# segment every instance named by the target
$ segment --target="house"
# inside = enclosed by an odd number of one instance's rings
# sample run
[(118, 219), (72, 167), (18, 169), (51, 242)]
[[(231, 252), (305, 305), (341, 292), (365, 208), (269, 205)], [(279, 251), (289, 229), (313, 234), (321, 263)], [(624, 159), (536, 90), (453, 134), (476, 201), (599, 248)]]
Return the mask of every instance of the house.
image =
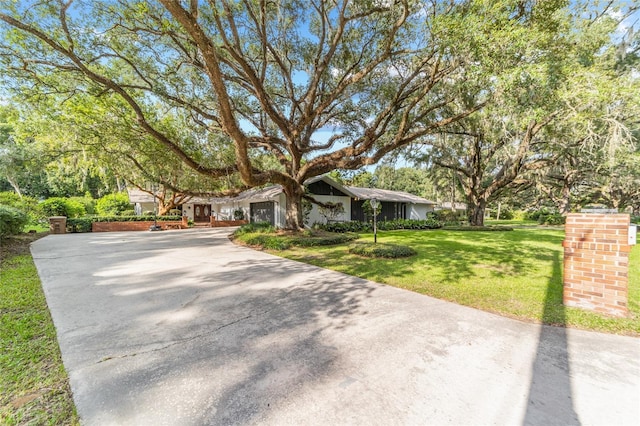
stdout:
[[(331, 217), (331, 221), (366, 221), (363, 204), (368, 200), (377, 199), (381, 205), (379, 220), (408, 219), (425, 219), (428, 212), (433, 211), (436, 203), (406, 192), (344, 186), (325, 175), (312, 178), (305, 182), (306, 193), (322, 204), (341, 204), (342, 208), (337, 214)], [(274, 185), (263, 188), (256, 188), (245, 191), (234, 197), (206, 198), (194, 198), (182, 206), (182, 214), (195, 222), (209, 222), (211, 216), (215, 220), (232, 220), (241, 218), (248, 219), (252, 222), (269, 222), (278, 227), (284, 227), (285, 221), (286, 196), (281, 185)], [(312, 208), (305, 220), (305, 224), (325, 223), (329, 220), (317, 204), (312, 204)], [(147, 204), (140, 203), (143, 210)], [(153, 199), (147, 194), (148, 199)]]
[[(425, 219), (428, 212), (433, 211), (436, 203), (406, 192), (344, 186), (325, 175), (312, 178), (305, 182), (305, 186), (309, 195), (322, 204), (342, 204), (342, 208), (340, 213), (331, 218), (332, 221), (365, 221), (365, 213), (363, 206), (366, 200), (376, 199), (381, 203), (380, 220), (407, 219)], [(274, 185), (260, 189), (253, 189), (243, 192), (236, 197), (214, 198), (210, 199), (213, 216), (219, 220), (230, 220), (235, 218), (234, 212), (241, 211), (244, 218), (248, 218), (252, 222), (269, 222), (276, 226), (285, 227), (285, 215), (286, 197), (281, 185)], [(306, 224), (310, 225), (314, 223), (326, 223), (328, 218), (324, 216), (321, 208), (316, 204), (312, 204), (312, 208), (305, 220)]]
[(153, 212), (155, 207), (153, 197), (153, 195), (139, 189), (135, 188), (127, 188), (129, 198), (129, 202), (134, 205), (134, 210), (137, 215), (141, 215), (145, 212)]

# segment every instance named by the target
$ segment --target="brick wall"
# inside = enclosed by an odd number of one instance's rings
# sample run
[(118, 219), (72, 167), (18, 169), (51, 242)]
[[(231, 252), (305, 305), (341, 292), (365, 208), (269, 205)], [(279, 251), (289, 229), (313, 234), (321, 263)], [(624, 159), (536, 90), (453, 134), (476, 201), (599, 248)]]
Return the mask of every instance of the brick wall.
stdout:
[(630, 216), (626, 214), (590, 214), (578, 213), (568, 215), (565, 227), (564, 254), (564, 280), (563, 301), (566, 306), (578, 307), (615, 316), (624, 316), (628, 315), (627, 302), (629, 253), (631, 246), (628, 245), (628, 229), (630, 222)]
[(216, 220), (212, 217), (210, 221), (211, 228), (212, 227), (225, 227), (240, 226), (248, 223), (248, 221), (246, 220)]
[[(153, 221), (141, 221), (137, 222), (94, 222), (92, 225), (92, 232), (107, 232), (130, 231), (148, 231), (149, 229), (154, 223)], [(187, 227), (185, 224), (186, 220), (181, 221), (158, 221), (157, 223), (163, 230), (170, 229), (182, 229)]]

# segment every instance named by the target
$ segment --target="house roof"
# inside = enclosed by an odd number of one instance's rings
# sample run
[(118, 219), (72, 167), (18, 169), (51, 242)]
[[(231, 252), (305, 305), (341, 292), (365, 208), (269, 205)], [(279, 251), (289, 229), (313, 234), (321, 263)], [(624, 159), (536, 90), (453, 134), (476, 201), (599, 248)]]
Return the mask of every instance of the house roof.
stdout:
[(279, 196), (283, 191), (282, 186), (280, 185), (274, 185), (263, 188), (255, 188), (244, 191), (234, 197), (229, 197), (211, 198), (210, 201), (213, 204), (226, 204), (241, 201), (252, 201), (273, 200)]
[(347, 186), (346, 188), (358, 198), (369, 200), (374, 198), (380, 201), (391, 202), (405, 202), (415, 204), (424, 204), (435, 205), (436, 203), (421, 197), (402, 191), (396, 191), (372, 188), (364, 188)]
[(153, 195), (136, 188), (127, 188), (130, 203), (134, 204), (137, 203), (153, 203)]

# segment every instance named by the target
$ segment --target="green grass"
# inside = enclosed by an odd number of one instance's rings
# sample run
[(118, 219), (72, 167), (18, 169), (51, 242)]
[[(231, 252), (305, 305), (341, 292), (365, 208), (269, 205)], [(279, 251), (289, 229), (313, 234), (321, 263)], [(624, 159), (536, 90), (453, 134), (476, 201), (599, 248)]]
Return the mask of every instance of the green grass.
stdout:
[(504, 225), (513, 227), (514, 226), (536, 226), (539, 224), (535, 221), (531, 220), (523, 220), (525, 219), (519, 220), (514, 219), (512, 220), (504, 220), (487, 219), (484, 224), (488, 226), (500, 225)]
[(56, 425), (65, 424), (79, 424), (72, 400), (66, 373), (63, 367), (54, 326), (48, 310), (34, 263), (30, 255), (9, 255), (2, 262), (0, 276), (0, 423), (9, 425), (20, 424)]
[[(633, 248), (630, 261), (629, 318), (612, 318), (579, 309), (565, 307), (562, 303), (562, 289), (563, 231), (540, 227), (516, 229), (510, 232), (465, 232), (444, 230), (426, 231), (393, 231), (378, 233), (379, 242), (409, 246), (417, 250), (417, 255), (406, 259), (369, 259), (348, 253), (348, 246), (300, 248), (276, 252), (278, 255), (442, 299), (523, 320), (622, 334), (640, 335), (640, 248)], [(363, 234), (362, 240), (373, 241), (372, 234)]]

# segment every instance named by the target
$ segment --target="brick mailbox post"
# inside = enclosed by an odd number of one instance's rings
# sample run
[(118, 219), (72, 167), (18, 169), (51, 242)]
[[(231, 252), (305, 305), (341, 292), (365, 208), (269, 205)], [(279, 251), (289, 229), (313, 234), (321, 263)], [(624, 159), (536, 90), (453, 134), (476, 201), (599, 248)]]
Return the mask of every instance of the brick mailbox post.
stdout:
[(627, 316), (628, 312), (627, 306), (629, 254), (632, 244), (635, 244), (635, 227), (630, 227), (630, 216), (626, 214), (601, 214), (577, 213), (568, 215), (565, 228), (564, 253), (564, 279), (563, 302), (566, 306), (577, 307), (620, 317)]

